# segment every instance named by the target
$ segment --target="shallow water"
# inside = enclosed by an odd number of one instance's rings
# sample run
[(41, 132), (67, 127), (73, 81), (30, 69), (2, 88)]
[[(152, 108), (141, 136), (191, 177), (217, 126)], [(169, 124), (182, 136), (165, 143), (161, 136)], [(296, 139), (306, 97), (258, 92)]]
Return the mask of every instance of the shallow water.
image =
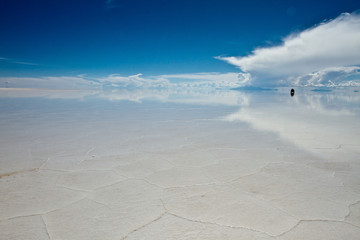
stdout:
[(76, 91), (9, 89), (0, 89), (0, 210), (0, 239), (75, 239), (240, 239), (357, 239), (360, 234), (360, 94), (354, 88), (336, 89), (329, 92), (297, 89), (293, 98), (289, 89), (284, 88), (276, 91), (228, 91), (138, 90)]

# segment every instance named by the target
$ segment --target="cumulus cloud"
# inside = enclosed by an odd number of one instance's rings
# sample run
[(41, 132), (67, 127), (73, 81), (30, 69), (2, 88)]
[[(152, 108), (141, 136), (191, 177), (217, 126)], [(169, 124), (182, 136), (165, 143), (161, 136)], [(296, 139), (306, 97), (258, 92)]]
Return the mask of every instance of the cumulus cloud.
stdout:
[[(216, 57), (238, 67), (244, 72), (251, 74), (251, 83), (255, 85), (260, 84), (266, 84), (270, 85), (275, 84), (304, 83), (304, 79), (310, 77), (306, 84), (313, 82), (326, 85), (337, 84), (334, 82), (325, 82), (325, 75), (330, 72), (349, 73), (349, 69), (355, 73), (359, 71), (358, 65), (360, 65), (360, 15), (356, 13), (344, 13), (335, 19), (321, 24), (296, 34), (292, 34), (284, 39), (282, 44), (278, 46), (258, 48), (253, 51), (251, 55), (240, 57)], [(347, 75), (343, 78), (336, 76), (338, 81), (344, 81)], [(322, 79), (317, 80), (313, 80), (316, 75)]]
[(329, 87), (336, 86), (360, 86), (360, 67), (354, 66), (350, 67), (337, 67), (324, 69), (319, 71), (308, 74), (302, 75), (297, 77), (293, 77), (289, 78), (295, 85), (302, 86), (320, 86), (318, 87), (325, 86)]

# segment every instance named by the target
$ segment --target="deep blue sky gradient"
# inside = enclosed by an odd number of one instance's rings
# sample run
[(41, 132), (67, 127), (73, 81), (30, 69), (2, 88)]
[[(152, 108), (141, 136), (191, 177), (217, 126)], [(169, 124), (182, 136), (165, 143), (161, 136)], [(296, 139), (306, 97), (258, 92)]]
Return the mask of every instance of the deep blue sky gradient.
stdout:
[(298, 1), (280, 0), (276, 1), (256, 0), (246, 1), (224, 0), (166, 0), (112, 0), (49, 0), (45, 1), (35, 0), (1, 0), (0, 5), (0, 59), (0, 72), (0, 76), (34, 76), (90, 74), (94, 76), (102, 76), (115, 73), (126, 75), (141, 73), (149, 75), (204, 72), (223, 72), (238, 71), (235, 67), (213, 58), (217, 56), (241, 56), (249, 54), (255, 47), (279, 44), (282, 38), (293, 32), (304, 30), (327, 19), (336, 18), (341, 12), (352, 12), (359, 8), (359, 1), (347, 0), (310, 1), (306, 0)]

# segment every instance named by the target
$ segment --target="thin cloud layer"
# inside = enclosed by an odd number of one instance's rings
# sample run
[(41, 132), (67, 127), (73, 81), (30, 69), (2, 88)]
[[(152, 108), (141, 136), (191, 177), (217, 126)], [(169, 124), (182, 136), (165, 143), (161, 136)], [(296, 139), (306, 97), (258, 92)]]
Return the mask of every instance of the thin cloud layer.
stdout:
[[(312, 28), (296, 34), (291, 35), (284, 39), (282, 44), (279, 46), (260, 48), (254, 50), (252, 54), (244, 57), (216, 57), (238, 67), (244, 72), (252, 74), (250, 83), (254, 85), (273, 85), (298, 84), (311, 85), (311, 81), (324, 85), (332, 85), (337, 84), (334, 80), (343, 82), (348, 76), (350, 66), (356, 74), (360, 70), (356, 66), (360, 65), (360, 15), (356, 13), (350, 14), (345, 12), (335, 19), (321, 24)], [(331, 73), (336, 70), (340, 73), (345, 73), (345, 77), (338, 76), (335, 80), (331, 78), (325, 79), (325, 72), (329, 72), (329, 68)], [(317, 80), (310, 77), (308, 82), (303, 80), (311, 75), (313, 77), (317, 75), (321, 78)]]
[(104, 78), (100, 78), (98, 79), (101, 84), (106, 87), (111, 87), (132, 88), (161, 88), (168, 87), (169, 83), (166, 79), (162, 79), (144, 78), (140, 72), (139, 74), (127, 76), (123, 76), (114, 74), (108, 76)]
[(231, 88), (240, 86), (244, 82), (249, 81), (249, 75), (241, 73), (220, 73), (214, 72), (212, 73), (203, 73), (181, 74), (150, 76), (146, 77), (140, 74), (125, 76), (114, 74), (99, 78), (94, 78), (83, 75), (73, 76), (51, 77), (27, 78), (29, 77), (0, 77), (0, 88), (31, 88), (54, 89), (83, 89), (106, 88), (133, 89), (153, 89), (157, 88), (176, 89), (203, 88), (203, 89), (218, 88)]
[(20, 61), (18, 61), (11, 59), (3, 57), (0, 57), (0, 61), (3, 61), (8, 63), (15, 64), (27, 65), (36, 66), (40, 65), (40, 64), (28, 62)]
[(129, 88), (230, 88), (237, 87), (243, 83), (249, 80), (249, 74), (239, 73), (232, 73), (234, 72), (227, 73), (209, 72), (207, 73), (176, 74), (174, 74), (153, 76), (145, 77), (141, 74), (139, 74), (128, 76), (114, 75), (110, 75), (104, 78), (96, 79), (104, 86), (116, 87)]
[(0, 88), (28, 88), (49, 89), (84, 89), (99, 88), (100, 84), (95, 81), (90, 81), (80, 76), (72, 77), (74, 76), (62, 76), (58, 77), (37, 77), (39, 78), (33, 77), (0, 77)]
[(231, 72), (227, 73), (210, 72), (206, 73), (181, 74), (160, 75), (159, 78), (163, 79), (167, 79), (173, 86), (186, 87), (194, 87), (215, 88), (232, 88), (237, 87), (249, 81), (249, 74), (243, 73), (237, 73)]

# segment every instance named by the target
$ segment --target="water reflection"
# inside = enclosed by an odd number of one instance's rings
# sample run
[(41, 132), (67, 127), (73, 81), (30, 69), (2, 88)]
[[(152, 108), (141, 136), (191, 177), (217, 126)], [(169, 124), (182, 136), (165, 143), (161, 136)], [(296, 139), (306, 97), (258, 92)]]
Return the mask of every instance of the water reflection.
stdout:
[(329, 92), (316, 92), (305, 89), (301, 89), (296, 96), (290, 98), (280, 92), (278, 93), (263, 95), (260, 93), (254, 93), (248, 96), (250, 104), (247, 106), (240, 106), (237, 111), (228, 115), (223, 118), (224, 121), (234, 122), (239, 121), (249, 123), (255, 130), (273, 132), (277, 134), (282, 138), (300, 147), (307, 149), (315, 149), (338, 148), (344, 145), (360, 146), (360, 124), (358, 120), (360, 113), (360, 96), (351, 89), (341, 89)]
[(138, 103), (149, 101), (190, 104), (211, 105), (226, 105), (230, 106), (245, 105), (249, 103), (246, 95), (239, 92), (226, 90), (206, 89), (195, 88), (191, 89), (170, 88), (158, 89), (143, 89), (139, 88), (131, 89), (119, 89), (87, 90), (59, 90), (37, 89), (0, 89), (0, 98), (34, 98), (57, 99), (78, 99), (82, 100), (91, 98), (94, 99), (101, 99), (113, 101), (130, 101)]
[(127, 236), (137, 230), (151, 230), (158, 224), (161, 233), (164, 227), (173, 224), (175, 230), (187, 222), (186, 229), (194, 223), (164, 214), (164, 208), (179, 216), (199, 222), (215, 222), (209, 227), (231, 225), (242, 231), (244, 227), (255, 231), (245, 231), (245, 237), (252, 237), (247, 233), (254, 233), (254, 239), (261, 237), (260, 232), (268, 232), (273, 235), (303, 231), (302, 223), (309, 224), (309, 233), (321, 224), (328, 225), (323, 232), (337, 227), (358, 237), (358, 233), (348, 228), (358, 226), (356, 206), (360, 198), (360, 177), (359, 151), (360, 147), (359, 94), (342, 90), (329, 92), (315, 92), (297, 88), (295, 97), (289, 97), (289, 89), (279, 89), (275, 91), (221, 91), (210, 89), (157, 89), (113, 90), (97, 91), (5, 90), (0, 90), (0, 180), (0, 202), (3, 206), (0, 215), (4, 230), (20, 221), (20, 226), (36, 226), (28, 223), (39, 220), (39, 231), (43, 232), (44, 219), (50, 235), (63, 239), (69, 239), (67, 232), (85, 239), (100, 238), (96, 233), (107, 234), (103, 229), (120, 229), (114, 236)]
[[(296, 95), (289, 97), (289, 88), (281, 88), (276, 91), (244, 91), (205, 89), (176, 89), (113, 89), (90, 91), (83, 91), (73, 90), (69, 91), (53, 90), (13, 89), (0, 89), (0, 98), (5, 99), (30, 98), (35, 99), (54, 99), (89, 102), (91, 112), (98, 112), (98, 117), (102, 114), (100, 108), (111, 109), (110, 105), (105, 102), (98, 104), (99, 100), (113, 102), (129, 101), (138, 104), (151, 102), (209, 106), (216, 107), (215, 114), (210, 116), (227, 122), (240, 122), (250, 124), (255, 130), (275, 133), (283, 139), (303, 148), (309, 149), (324, 148), (335, 148), (345, 144), (360, 145), (360, 124), (358, 120), (360, 113), (360, 95), (358, 89), (348, 88), (329, 91), (311, 91), (311, 89), (296, 89)], [(91, 114), (79, 111), (70, 104), (63, 106), (63, 110), (69, 107), (68, 111), (74, 115)], [(221, 106), (232, 107), (231, 113), (221, 112)], [(165, 122), (168, 115), (164, 114), (158, 118), (163, 117)], [(114, 112), (114, 117), (119, 113)], [(192, 115), (187, 117), (191, 119)]]

